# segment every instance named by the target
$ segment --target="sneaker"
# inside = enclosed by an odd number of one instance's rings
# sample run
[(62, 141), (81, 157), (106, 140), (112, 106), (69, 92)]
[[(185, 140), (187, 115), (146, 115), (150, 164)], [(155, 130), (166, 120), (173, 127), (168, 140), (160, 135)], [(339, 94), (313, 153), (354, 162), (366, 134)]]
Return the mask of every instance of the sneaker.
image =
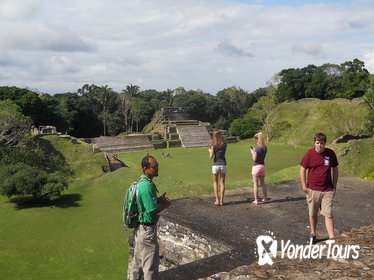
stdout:
[(308, 244), (313, 243), (311, 244), (316, 244), (317, 240), (316, 235), (314, 234), (310, 234), (309, 241), (308, 239)]

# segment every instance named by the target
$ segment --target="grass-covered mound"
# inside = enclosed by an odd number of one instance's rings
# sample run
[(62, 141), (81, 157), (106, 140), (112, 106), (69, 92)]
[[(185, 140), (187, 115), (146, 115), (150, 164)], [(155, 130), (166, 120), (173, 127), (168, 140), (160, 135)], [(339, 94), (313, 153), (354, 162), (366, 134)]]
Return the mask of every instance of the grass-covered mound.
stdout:
[(157, 111), (154, 115), (150, 122), (144, 127), (142, 132), (145, 133), (150, 133), (157, 132), (161, 134), (163, 133), (163, 130), (161, 125), (162, 119), (162, 113), (161, 111)]
[[(303, 99), (298, 101), (282, 103), (274, 109), (270, 116), (272, 142), (277, 142), (296, 145), (313, 146), (313, 138), (316, 132), (324, 132), (327, 136), (329, 145), (336, 150), (340, 164), (340, 170), (342, 175), (351, 176), (358, 176), (365, 179), (374, 180), (374, 138), (368, 139), (352, 140), (347, 143), (335, 144), (331, 145), (333, 141), (344, 134), (366, 134), (370, 112), (367, 106), (362, 99), (356, 99), (351, 101), (344, 99), (327, 100), (311, 99)], [(291, 168), (288, 172), (294, 174)], [(287, 171), (282, 170), (282, 174)]]
[(366, 180), (374, 181), (374, 137), (369, 139), (351, 140), (346, 143), (341, 143), (332, 145), (336, 152), (338, 156), (340, 164), (340, 172), (345, 175), (350, 175), (360, 177)]
[(274, 109), (269, 117), (272, 141), (276, 142), (299, 145), (310, 145), (313, 141), (313, 137), (316, 132), (324, 132), (328, 138), (328, 143), (330, 143), (335, 139), (345, 134), (361, 134), (366, 132), (370, 113), (365, 102), (361, 99), (356, 99), (351, 101), (346, 99), (323, 100), (308, 98), (290, 102), (286, 102), (279, 105)]

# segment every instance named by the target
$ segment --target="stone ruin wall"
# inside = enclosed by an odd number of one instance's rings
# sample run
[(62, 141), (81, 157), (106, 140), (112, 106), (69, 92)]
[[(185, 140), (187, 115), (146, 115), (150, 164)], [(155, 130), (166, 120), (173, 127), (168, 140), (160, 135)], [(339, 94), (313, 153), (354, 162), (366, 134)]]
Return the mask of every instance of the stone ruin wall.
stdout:
[[(204, 236), (176, 223), (163, 219), (161, 216), (158, 223), (158, 238), (160, 249), (160, 271), (166, 270), (178, 266), (223, 253), (231, 249), (230, 247), (215, 240)], [(134, 245), (133, 235), (131, 234), (129, 238), (129, 257), (128, 272), (130, 272), (132, 259), (133, 255)]]
[(229, 250), (231, 248), (217, 241), (192, 231), (188, 228), (161, 218), (160, 219), (158, 225), (158, 235), (160, 247), (160, 254), (166, 262), (177, 266), (189, 263), (198, 260), (216, 255)]

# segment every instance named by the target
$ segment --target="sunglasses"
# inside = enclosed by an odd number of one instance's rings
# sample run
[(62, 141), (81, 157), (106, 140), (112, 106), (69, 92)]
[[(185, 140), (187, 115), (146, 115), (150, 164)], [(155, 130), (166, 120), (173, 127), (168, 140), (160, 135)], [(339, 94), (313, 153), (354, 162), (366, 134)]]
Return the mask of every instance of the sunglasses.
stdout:
[(154, 169), (158, 169), (159, 165), (158, 167), (158, 164), (153, 164), (155, 165), (150, 165), (150, 168)]

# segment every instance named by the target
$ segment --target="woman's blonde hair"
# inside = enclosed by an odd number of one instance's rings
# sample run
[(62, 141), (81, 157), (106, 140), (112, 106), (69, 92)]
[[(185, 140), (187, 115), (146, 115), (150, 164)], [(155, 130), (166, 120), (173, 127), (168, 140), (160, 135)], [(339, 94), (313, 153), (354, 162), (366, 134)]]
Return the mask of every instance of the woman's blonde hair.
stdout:
[(213, 132), (212, 139), (212, 144), (213, 146), (215, 145), (219, 145), (217, 146), (222, 147), (224, 144), (224, 140), (220, 131), (218, 130), (217, 130)]
[(265, 147), (265, 140), (263, 135), (262, 132), (257, 132), (259, 133), (255, 134), (255, 139), (257, 139), (257, 144), (263, 148)]

